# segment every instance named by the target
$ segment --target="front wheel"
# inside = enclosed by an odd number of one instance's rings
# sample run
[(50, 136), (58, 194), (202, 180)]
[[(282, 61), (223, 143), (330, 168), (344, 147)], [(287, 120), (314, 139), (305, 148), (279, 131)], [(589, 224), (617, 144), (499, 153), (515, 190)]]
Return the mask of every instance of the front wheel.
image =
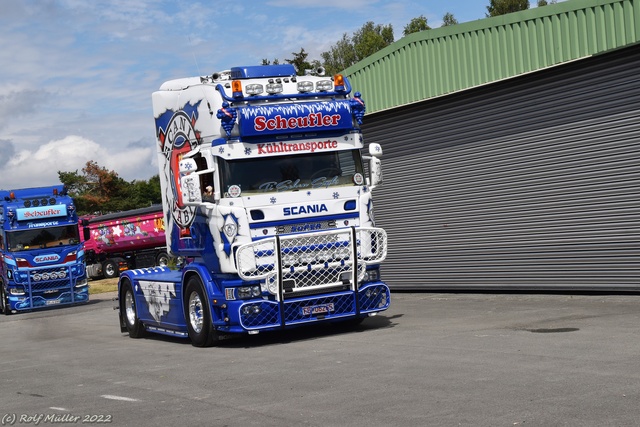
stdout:
[(131, 284), (128, 280), (123, 280), (120, 297), (120, 312), (128, 333), (131, 338), (140, 338), (146, 335), (145, 327), (139, 319), (137, 313), (135, 298)]
[(7, 315), (11, 314), (10, 310), (5, 291), (4, 285), (0, 284), (0, 310), (3, 314)]
[(212, 324), (211, 311), (201, 281), (196, 277), (191, 277), (187, 282), (185, 290), (185, 294), (186, 298), (184, 304), (185, 313), (188, 332), (190, 338), (193, 346), (200, 347), (210, 347), (220, 339)]

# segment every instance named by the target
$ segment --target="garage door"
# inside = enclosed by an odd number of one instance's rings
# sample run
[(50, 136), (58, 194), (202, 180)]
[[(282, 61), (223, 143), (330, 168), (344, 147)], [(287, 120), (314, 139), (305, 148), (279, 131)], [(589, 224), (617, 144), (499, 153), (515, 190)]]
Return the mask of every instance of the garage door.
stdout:
[(376, 222), (389, 232), (389, 254), (382, 271), (384, 279), (395, 289), (640, 290), (640, 76), (640, 48), (633, 47), (463, 92), (365, 117), (365, 141), (383, 145), (384, 184), (375, 191)]

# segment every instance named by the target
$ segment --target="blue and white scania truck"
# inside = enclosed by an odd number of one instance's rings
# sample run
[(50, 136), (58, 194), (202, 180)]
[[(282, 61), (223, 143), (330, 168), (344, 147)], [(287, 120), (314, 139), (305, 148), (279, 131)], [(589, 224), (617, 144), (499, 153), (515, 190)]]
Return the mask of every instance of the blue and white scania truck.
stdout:
[(48, 307), (89, 302), (89, 297), (83, 247), (79, 237), (78, 226), (78, 219), (73, 200), (66, 192), (62, 185), (46, 187), (9, 190), (0, 190), (0, 310), (6, 314)]
[[(380, 278), (380, 264), (387, 254), (387, 235), (383, 229), (375, 227), (371, 191), (381, 182), (380, 145), (370, 144), (366, 156), (360, 126), (366, 108), (358, 92), (351, 94), (350, 84), (341, 74), (326, 78), (321, 71), (298, 77), (292, 65), (238, 67), (208, 76), (167, 81), (152, 95), (168, 251), (184, 261), (178, 268), (163, 267), (125, 271), (120, 277), (118, 288), (120, 327), (133, 338), (152, 332), (189, 338), (194, 346), (211, 346), (223, 335), (285, 329), (320, 322), (356, 322), (390, 307), (390, 288)], [(368, 161), (367, 173), (363, 159)]]

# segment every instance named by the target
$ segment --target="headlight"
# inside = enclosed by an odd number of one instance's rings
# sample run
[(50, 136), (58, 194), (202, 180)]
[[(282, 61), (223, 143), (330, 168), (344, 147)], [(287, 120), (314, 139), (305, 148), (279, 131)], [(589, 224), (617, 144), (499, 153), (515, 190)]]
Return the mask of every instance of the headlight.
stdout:
[(365, 274), (364, 275), (363, 282), (370, 282), (379, 280), (380, 276), (379, 274), (379, 270), (375, 269), (377, 270), (366, 270)]
[(246, 299), (259, 297), (261, 294), (261, 289), (259, 285), (256, 285), (252, 286), (244, 286), (237, 288), (237, 295), (238, 299)]
[(88, 280), (89, 279), (85, 278), (84, 279), (77, 281), (75, 287), (78, 288), (84, 287), (88, 285)]
[(20, 288), (17, 287), (13, 288), (9, 288), (9, 291), (10, 295), (25, 295), (25, 292), (23, 288)]
[(259, 305), (255, 304), (248, 304), (250, 305), (246, 305), (242, 306), (241, 311), (242, 315), (247, 316), (252, 315), (256, 315), (261, 313), (261, 308)]

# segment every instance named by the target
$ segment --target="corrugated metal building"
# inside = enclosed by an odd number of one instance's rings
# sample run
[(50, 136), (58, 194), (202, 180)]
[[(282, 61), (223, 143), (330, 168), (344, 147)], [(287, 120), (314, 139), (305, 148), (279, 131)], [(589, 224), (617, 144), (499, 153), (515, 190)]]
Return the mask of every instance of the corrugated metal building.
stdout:
[(549, 6), (410, 35), (346, 71), (355, 89), (362, 92), (367, 105), (364, 129), (366, 141), (383, 145), (384, 184), (376, 189), (376, 221), (389, 232), (389, 255), (383, 267), (384, 278), (395, 289), (425, 289), (640, 290), (640, 73), (640, 1), (573, 0)]

